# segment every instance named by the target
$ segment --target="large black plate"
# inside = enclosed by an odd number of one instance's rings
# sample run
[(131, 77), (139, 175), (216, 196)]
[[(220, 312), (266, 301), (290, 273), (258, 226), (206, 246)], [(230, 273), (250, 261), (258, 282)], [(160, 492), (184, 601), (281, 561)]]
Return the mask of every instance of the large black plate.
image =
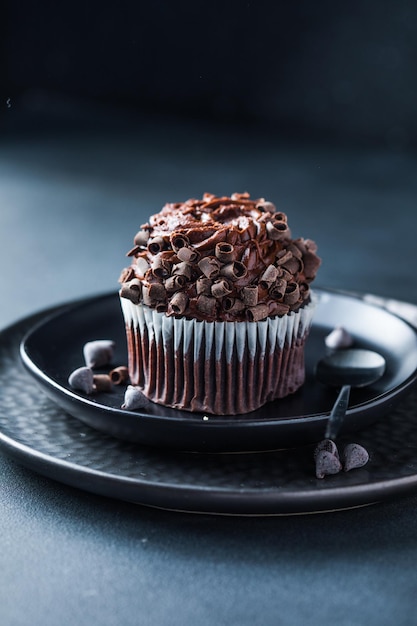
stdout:
[(414, 381), (417, 367), (417, 336), (413, 328), (399, 318), (385, 310), (368, 304), (352, 296), (318, 290), (318, 305), (306, 352), (306, 383), (297, 393), (282, 400), (276, 401), (246, 415), (230, 416), (211, 416), (172, 409), (152, 403), (146, 411), (132, 412), (121, 410), (124, 389), (116, 389), (111, 393), (87, 397), (70, 389), (67, 381), (69, 372), (83, 364), (82, 349), (85, 342), (95, 339), (114, 339), (117, 345), (114, 364), (127, 364), (124, 329), (118, 296), (113, 294), (93, 298), (73, 305), (45, 319), (23, 339), (21, 352), (24, 364), (47, 394), (65, 410), (85, 423), (107, 434), (130, 441), (187, 451), (255, 451), (288, 447), (320, 440), (323, 436), (328, 415), (336, 398), (337, 390), (323, 386), (314, 379), (315, 364), (325, 353), (324, 337), (336, 326), (343, 325), (353, 337), (356, 347), (366, 347), (378, 351), (386, 358), (387, 366), (384, 377), (368, 388), (353, 390), (342, 433), (360, 429), (378, 419), (398, 401)]
[[(55, 311), (51, 309), (17, 323), (0, 333), (0, 448), (23, 465), (54, 480), (97, 494), (147, 505), (182, 511), (245, 515), (274, 515), (333, 510), (365, 505), (417, 491), (417, 390), (415, 385), (395, 409), (389, 409), (385, 417), (352, 436), (342, 436), (338, 441), (339, 449), (353, 440), (365, 446), (370, 454), (370, 461), (365, 467), (319, 480), (315, 478), (313, 456), (314, 444), (287, 450), (254, 454), (194, 454), (169, 451), (118, 440), (89, 427), (66, 413), (55, 403), (50, 401), (23, 367), (19, 353), (19, 345), (23, 336), (39, 322), (45, 323)], [(374, 309), (376, 320), (380, 313)]]

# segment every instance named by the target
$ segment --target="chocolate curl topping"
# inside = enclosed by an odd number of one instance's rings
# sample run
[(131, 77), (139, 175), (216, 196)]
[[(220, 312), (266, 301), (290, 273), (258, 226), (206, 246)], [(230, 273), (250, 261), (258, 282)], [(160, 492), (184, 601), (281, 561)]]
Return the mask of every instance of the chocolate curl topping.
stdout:
[(137, 246), (142, 247), (146, 247), (149, 239), (149, 232), (144, 230), (140, 230), (135, 236), (134, 239), (134, 244)]
[(171, 309), (174, 314), (179, 315), (184, 313), (188, 305), (188, 297), (182, 292), (176, 292), (169, 302), (169, 309)]
[(119, 283), (124, 283), (130, 281), (135, 275), (134, 271), (132, 267), (127, 268), (123, 269), (118, 280)]
[(274, 215), (274, 220), (267, 222), (266, 227), (270, 239), (275, 240), (280, 240), (288, 236), (289, 236), (289, 228), (286, 222), (282, 220), (278, 219)]
[(157, 255), (153, 260), (150, 267), (151, 267), (152, 272), (156, 277), (161, 278), (165, 278), (169, 275), (171, 271), (172, 265), (167, 259), (162, 257), (162, 255)]
[(220, 268), (220, 274), (233, 281), (246, 276), (247, 272), (247, 268), (242, 262), (238, 261), (234, 261), (227, 264)]
[(321, 262), (320, 258), (313, 252), (307, 251), (303, 256), (304, 267), (304, 271), (306, 278), (310, 279), (314, 278), (319, 267)]
[(151, 306), (158, 302), (165, 301), (166, 297), (166, 291), (164, 287), (161, 283), (152, 283), (148, 285), (143, 285), (142, 291), (143, 293), (143, 300), (146, 305)]
[(205, 277), (199, 277), (195, 283), (196, 287), (197, 294), (210, 295), (211, 293), (211, 289), (212, 281), (209, 279)]
[(163, 238), (159, 236), (158, 236), (149, 240), (147, 246), (148, 250), (150, 253), (155, 255), (162, 251), (165, 247), (165, 243)]
[(227, 263), (233, 261), (235, 258), (236, 252), (233, 245), (226, 242), (216, 243), (215, 250), (215, 256), (223, 263)]
[(286, 290), (284, 296), (284, 303), (289, 305), (294, 304), (298, 301), (300, 297), (300, 293), (298, 284), (294, 282), (292, 282), (287, 284)]
[(136, 246), (134, 247), (126, 253), (127, 258), (128, 257), (130, 257), (134, 256), (140, 252), (141, 248), (140, 246)]
[(286, 290), (287, 286), (287, 282), (283, 279), (278, 278), (273, 285), (269, 288), (269, 293), (271, 297), (277, 300), (282, 300), (284, 297)]
[(249, 307), (246, 312), (247, 319), (250, 321), (256, 322), (264, 319), (268, 317), (269, 311), (268, 305), (264, 304), (265, 303), (261, 303), (253, 307)]
[(185, 246), (183, 246), (176, 252), (177, 256), (180, 260), (180, 261), (187, 262), (195, 262), (199, 259), (200, 255), (199, 255), (198, 251), (197, 251), (191, 247)]
[(258, 303), (258, 287), (256, 286), (247, 286), (243, 288), (242, 293), (242, 299), (245, 305), (245, 306), (252, 307), (256, 306)]
[(165, 283), (164, 283), (166, 291), (171, 293), (176, 291), (180, 289), (185, 285), (186, 281), (186, 277), (183, 275), (173, 275), (166, 279)]
[(149, 269), (149, 265), (147, 261), (144, 257), (138, 257), (136, 260), (136, 272), (140, 278), (143, 278), (148, 270)]
[(109, 376), (111, 380), (114, 385), (120, 385), (126, 383), (129, 379), (129, 372), (127, 366), (119, 366), (109, 371)]
[(110, 376), (106, 374), (98, 374), (93, 376), (93, 383), (94, 391), (101, 392), (111, 391), (113, 385)]
[(276, 209), (275, 205), (272, 202), (266, 201), (262, 198), (256, 203), (256, 208), (264, 212), (275, 213)]
[(179, 275), (184, 276), (187, 280), (191, 279), (192, 273), (192, 265), (189, 263), (185, 262), (181, 262), (179, 263), (174, 265), (172, 269), (172, 274), (175, 275)]
[(228, 296), (222, 299), (222, 308), (226, 311), (233, 313), (240, 313), (245, 309), (245, 305), (242, 300)]
[(216, 278), (220, 272), (220, 263), (216, 258), (212, 256), (207, 256), (209, 257), (204, 257), (198, 262), (198, 266), (201, 271), (207, 278), (212, 279)]
[(178, 252), (181, 248), (190, 246), (190, 242), (189, 238), (185, 235), (181, 233), (174, 233), (176, 232), (172, 233), (170, 239), (171, 245), (174, 251)]
[(276, 257), (276, 262), (278, 266), (282, 266), (288, 262), (292, 257), (293, 256), (291, 251), (283, 249), (279, 251)]
[(282, 265), (282, 267), (294, 275), (298, 272), (300, 272), (303, 268), (303, 263), (302, 259), (297, 258), (293, 256), (291, 258)]
[(220, 279), (215, 281), (212, 285), (211, 290), (211, 294), (216, 298), (222, 298), (232, 292), (228, 283), (225, 279)]
[(263, 287), (268, 288), (275, 282), (278, 277), (278, 271), (277, 267), (272, 264), (270, 264), (266, 269), (262, 275), (260, 279), (260, 285)]
[(216, 314), (217, 302), (216, 298), (204, 295), (199, 295), (196, 302), (197, 309), (202, 313), (213, 318)]
[(142, 291), (142, 286), (140, 280), (136, 278), (128, 282), (122, 284), (121, 288), (119, 292), (120, 296), (129, 300), (134, 304), (138, 304), (140, 302)]

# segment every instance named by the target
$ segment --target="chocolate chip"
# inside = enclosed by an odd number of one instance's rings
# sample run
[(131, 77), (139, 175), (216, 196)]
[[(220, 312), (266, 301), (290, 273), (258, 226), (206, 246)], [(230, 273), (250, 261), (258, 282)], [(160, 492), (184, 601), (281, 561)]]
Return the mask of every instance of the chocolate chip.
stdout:
[(68, 382), (71, 388), (81, 391), (87, 394), (91, 394), (94, 390), (94, 376), (92, 370), (88, 367), (84, 366), (76, 369), (69, 375)]
[(86, 343), (83, 348), (84, 359), (87, 367), (92, 368), (102, 367), (110, 363), (113, 357), (115, 343), (110, 340), (94, 340)]
[(136, 387), (129, 385), (126, 390), (124, 397), (124, 402), (121, 407), (122, 409), (129, 410), (134, 410), (146, 407), (149, 403), (149, 401), (140, 390)]
[(339, 473), (342, 468), (340, 461), (335, 455), (330, 452), (326, 450), (320, 450), (317, 455), (315, 460), (316, 466), (316, 478), (321, 479), (327, 475), (331, 475)]
[(367, 464), (369, 459), (369, 455), (366, 449), (360, 445), (355, 443), (347, 445), (344, 450), (343, 455), (343, 468), (345, 472), (358, 468), (362, 467)]

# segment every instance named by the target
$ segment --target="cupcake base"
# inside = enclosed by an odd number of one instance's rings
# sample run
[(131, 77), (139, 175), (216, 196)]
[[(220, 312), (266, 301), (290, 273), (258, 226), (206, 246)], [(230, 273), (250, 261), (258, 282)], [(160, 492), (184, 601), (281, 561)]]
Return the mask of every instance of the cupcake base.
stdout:
[(305, 376), (304, 359), (304, 345), (308, 335), (315, 306), (314, 300), (299, 310), (282, 317), (269, 318), (258, 322), (208, 322), (171, 317), (141, 304), (135, 304), (121, 297), (121, 303), (126, 325), (130, 380), (132, 385), (138, 386), (147, 398), (156, 403), (179, 409), (220, 415), (241, 414), (255, 410), (266, 403), (293, 393), (304, 383)]

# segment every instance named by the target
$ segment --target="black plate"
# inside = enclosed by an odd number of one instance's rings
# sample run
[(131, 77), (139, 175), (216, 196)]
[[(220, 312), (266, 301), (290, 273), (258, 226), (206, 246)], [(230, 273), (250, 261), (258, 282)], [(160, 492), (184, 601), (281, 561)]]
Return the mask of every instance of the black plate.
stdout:
[[(240, 515), (277, 515), (334, 510), (365, 505), (417, 491), (417, 425), (415, 415), (417, 400), (417, 386), (413, 387), (395, 410), (389, 410), (385, 418), (355, 434), (354, 441), (366, 447), (370, 455), (369, 463), (363, 468), (317, 480), (314, 475), (313, 444), (290, 450), (252, 454), (192, 454), (169, 451), (121, 441), (90, 428), (64, 412), (39, 391), (39, 387), (24, 369), (19, 354), (19, 345), (24, 334), (39, 321), (45, 322), (54, 311), (50, 310), (19, 322), (0, 333), (0, 448), (21, 464), (47, 477), (96, 494), (156, 507), (192, 512)], [(346, 436), (338, 440), (339, 451), (353, 438)]]
[[(370, 454), (370, 460), (366, 467), (319, 480), (314, 477), (313, 444), (295, 449), (255, 454), (194, 454), (174, 452), (121, 441), (90, 428), (61, 410), (57, 404), (50, 401), (23, 367), (19, 354), (19, 345), (24, 334), (40, 321), (45, 322), (56, 311), (52, 309), (21, 321), (0, 333), (0, 448), (21, 464), (47, 477), (96, 494), (151, 506), (184, 511), (242, 515), (274, 515), (333, 510), (365, 505), (417, 491), (417, 427), (415, 409), (417, 402), (417, 387), (413, 387), (395, 410), (389, 409), (386, 417), (354, 435), (354, 441), (366, 447)], [(353, 438), (346, 436), (338, 440), (339, 451)]]
[(132, 412), (121, 410), (125, 388), (117, 388), (112, 392), (87, 397), (70, 389), (67, 380), (71, 371), (83, 364), (82, 347), (88, 341), (95, 339), (112, 339), (117, 343), (114, 365), (127, 364), (124, 329), (118, 296), (113, 294), (92, 298), (73, 305), (47, 318), (29, 332), (22, 343), (21, 352), (24, 364), (46, 393), (66, 411), (90, 426), (110, 435), (130, 441), (187, 451), (254, 451), (283, 448), (320, 440), (323, 436), (328, 415), (336, 398), (337, 390), (318, 384), (314, 377), (315, 364), (325, 353), (324, 337), (336, 326), (341, 325), (354, 337), (355, 347), (371, 348), (381, 353), (387, 361), (386, 373), (378, 382), (367, 388), (353, 390), (342, 433), (360, 429), (379, 418), (394, 405), (409, 388), (416, 376), (417, 360), (417, 334), (407, 323), (385, 310), (368, 304), (352, 296), (317, 290), (319, 301), (306, 351), (306, 383), (296, 394), (272, 403), (246, 415), (230, 416), (211, 416), (172, 409), (151, 402), (146, 411)]

